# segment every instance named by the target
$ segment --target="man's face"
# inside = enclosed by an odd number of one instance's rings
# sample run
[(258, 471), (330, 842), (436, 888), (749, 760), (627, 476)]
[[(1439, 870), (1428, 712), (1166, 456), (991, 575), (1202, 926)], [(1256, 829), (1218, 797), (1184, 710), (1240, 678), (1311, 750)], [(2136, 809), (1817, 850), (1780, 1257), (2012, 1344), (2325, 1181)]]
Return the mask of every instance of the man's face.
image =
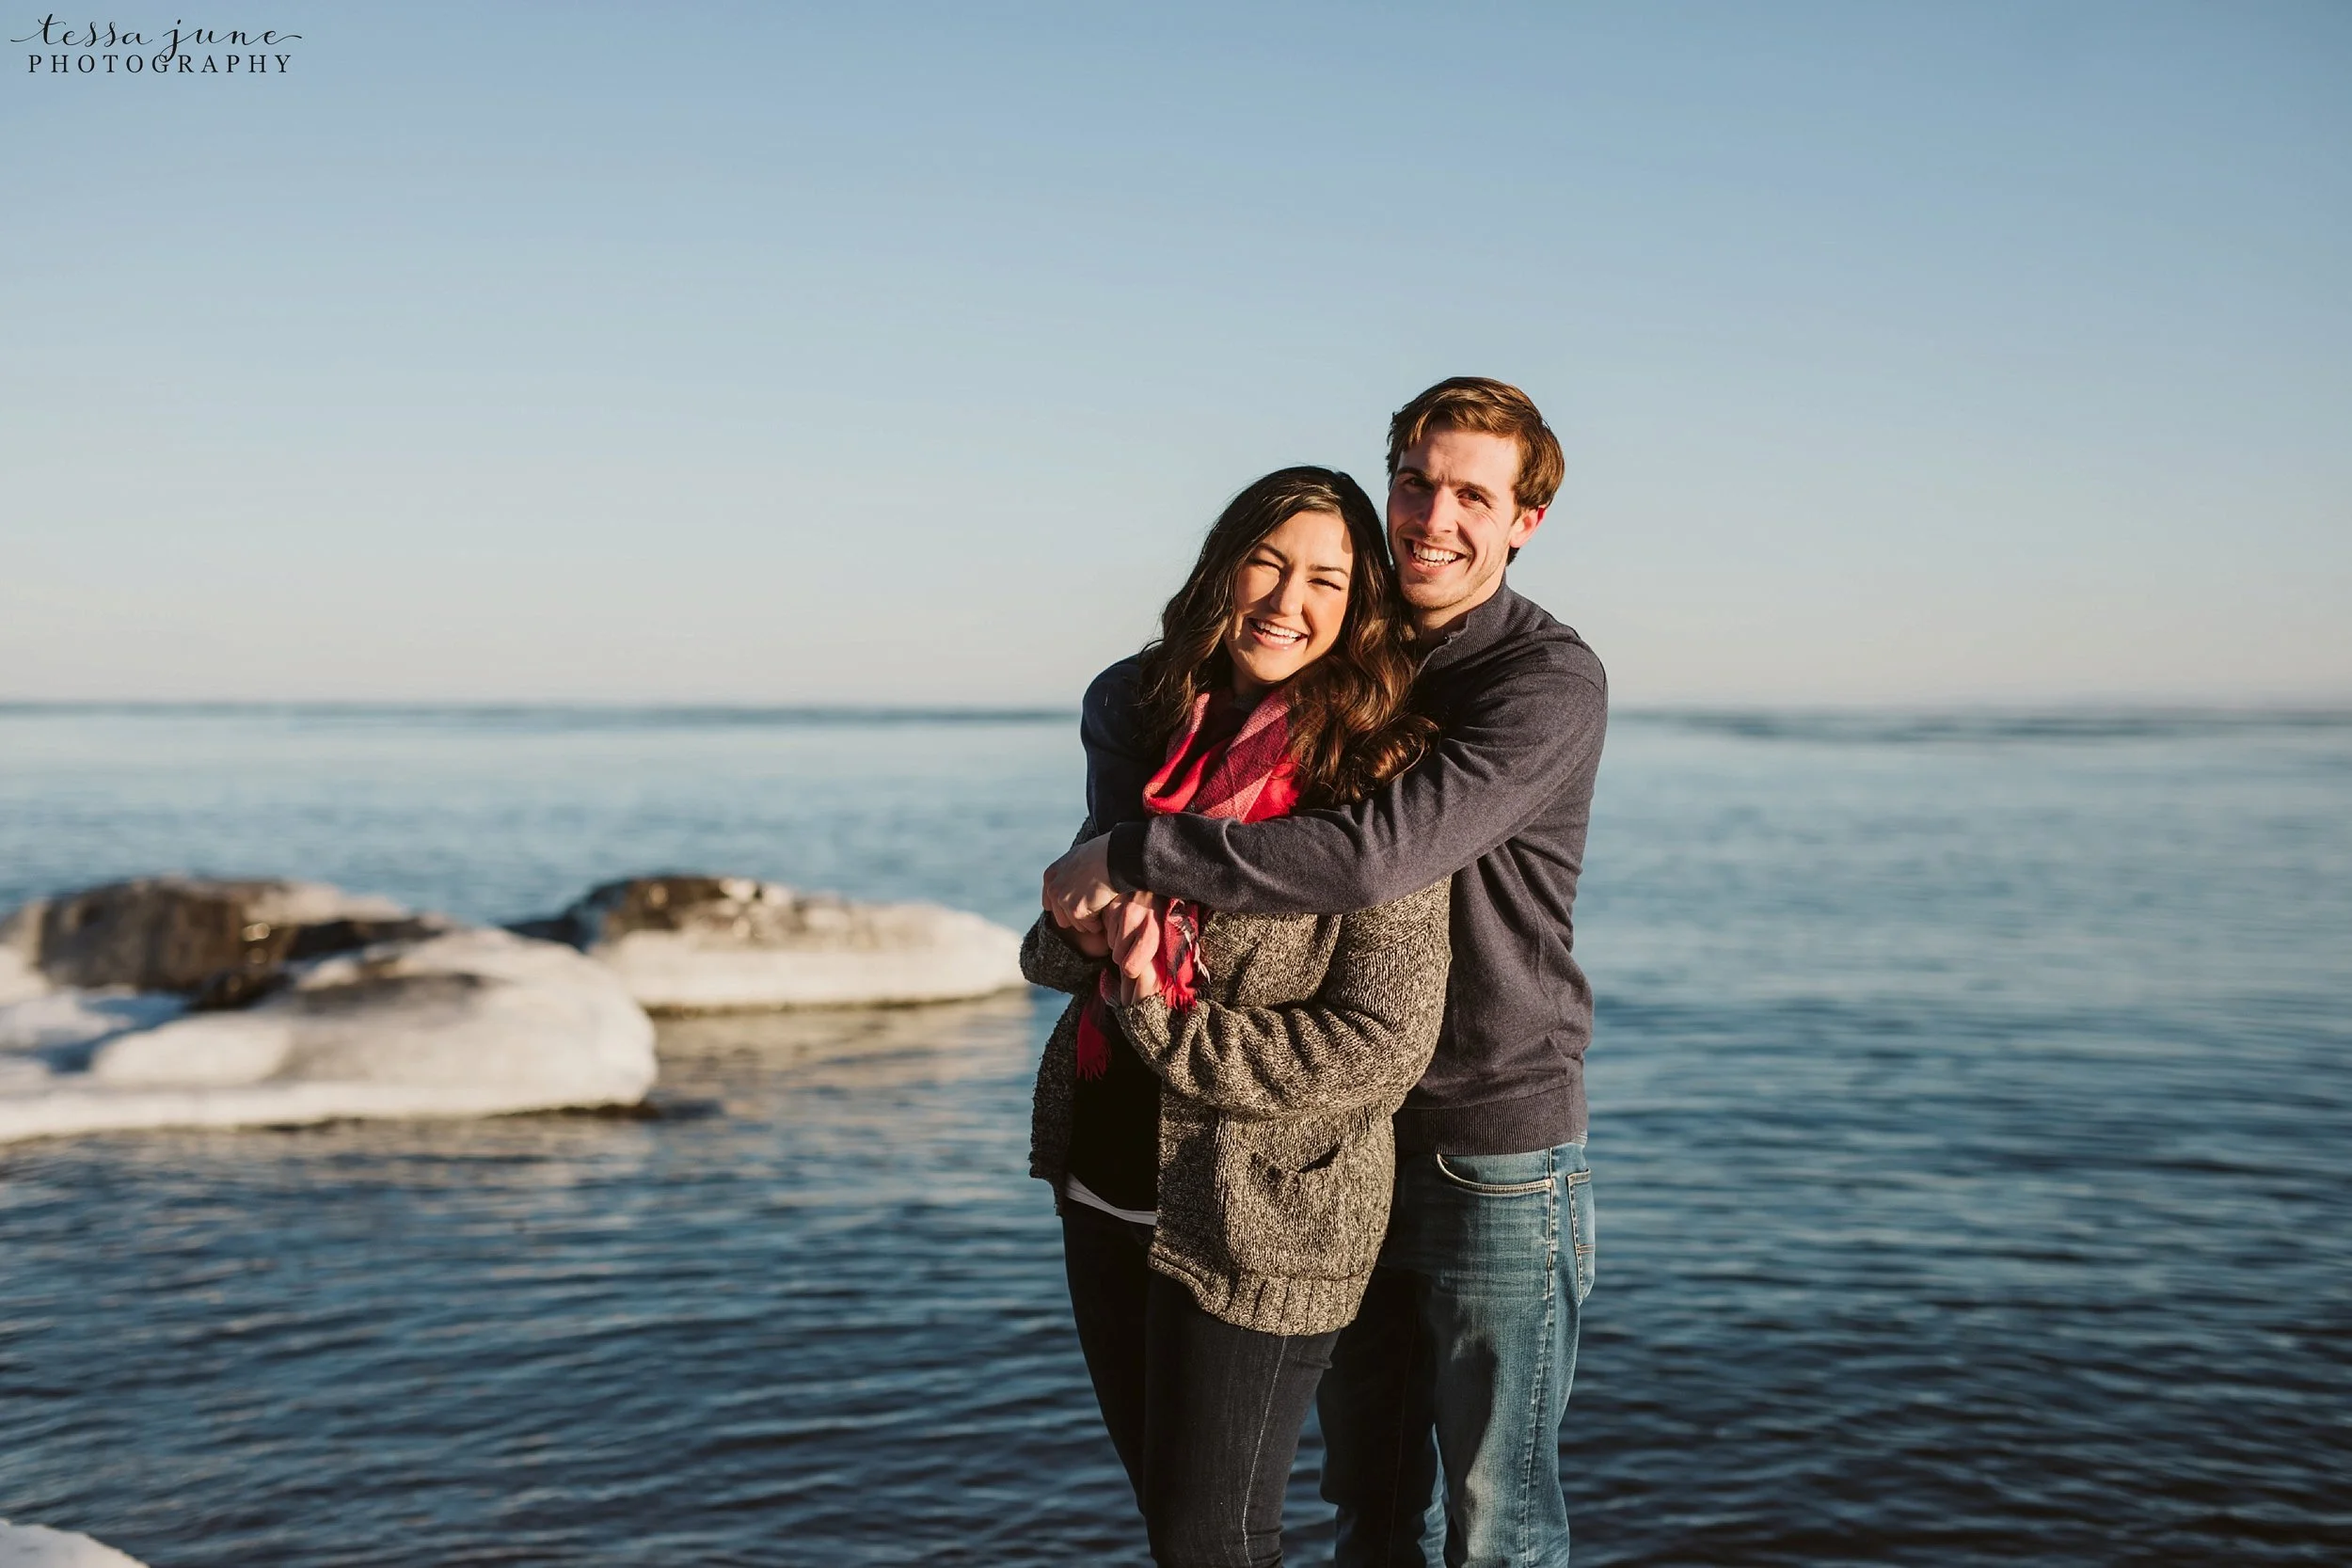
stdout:
[(1546, 508), (1519, 509), (1513, 493), (1521, 457), (1518, 441), (1504, 436), (1440, 428), (1401, 454), (1387, 501), (1388, 532), (1404, 596), (1422, 630), (1435, 630), (1492, 596), (1501, 580), (1509, 550), (1524, 544), (1541, 523)]

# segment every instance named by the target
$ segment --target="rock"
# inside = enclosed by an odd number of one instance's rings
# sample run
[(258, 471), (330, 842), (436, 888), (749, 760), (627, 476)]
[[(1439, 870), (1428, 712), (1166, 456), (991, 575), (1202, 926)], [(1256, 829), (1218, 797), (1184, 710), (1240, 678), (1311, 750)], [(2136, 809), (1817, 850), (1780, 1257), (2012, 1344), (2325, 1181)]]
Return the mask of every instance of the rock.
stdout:
[(657, 1012), (682, 1013), (827, 1006), (908, 1004), (969, 998), (1021, 985), (1017, 934), (974, 914), (928, 904), (862, 905), (744, 878), (666, 875), (632, 879), (598, 886), (561, 915), (516, 928), (569, 942), (611, 969), (643, 1006)]
[(36, 1526), (20, 1526), (0, 1520), (0, 1568), (145, 1568), (135, 1559), (84, 1535)]
[[(289, 965), (277, 990), (240, 1011), (177, 1011), (148, 1026), (123, 1027), (121, 996), (73, 994), (71, 1018), (57, 994), (0, 1010), (0, 1141), (48, 1134), (173, 1126), (280, 1125), (364, 1117), (465, 1117), (569, 1107), (638, 1103), (656, 1076), (652, 1024), (611, 972), (564, 946), (493, 930), (457, 929)], [(67, 1059), (75, 1047), (86, 1047), (86, 1067)]]
[[(451, 927), (447, 921), (415, 916), (386, 898), (349, 895), (328, 885), (275, 880), (234, 880), (165, 877), (107, 884), (33, 902), (13, 912), (0, 927), (0, 948), (34, 968), (48, 986), (82, 988), (124, 987), (141, 990), (209, 994), (215, 1005), (236, 1005), (267, 988), (266, 977), (283, 965), (386, 940), (419, 937)], [(8, 975), (0, 972), (0, 1000), (8, 999)]]

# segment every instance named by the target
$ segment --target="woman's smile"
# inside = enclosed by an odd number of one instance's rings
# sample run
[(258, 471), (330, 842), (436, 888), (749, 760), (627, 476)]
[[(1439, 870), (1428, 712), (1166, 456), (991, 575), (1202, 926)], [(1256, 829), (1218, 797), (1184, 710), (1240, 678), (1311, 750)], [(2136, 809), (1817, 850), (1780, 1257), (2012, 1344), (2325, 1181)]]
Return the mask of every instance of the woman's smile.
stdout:
[(1310, 510), (1295, 513), (1262, 538), (1233, 573), (1232, 588), (1232, 616), (1224, 639), (1238, 695), (1252, 698), (1287, 681), (1329, 652), (1345, 619), (1354, 567), (1354, 545), (1345, 522), (1335, 512)]

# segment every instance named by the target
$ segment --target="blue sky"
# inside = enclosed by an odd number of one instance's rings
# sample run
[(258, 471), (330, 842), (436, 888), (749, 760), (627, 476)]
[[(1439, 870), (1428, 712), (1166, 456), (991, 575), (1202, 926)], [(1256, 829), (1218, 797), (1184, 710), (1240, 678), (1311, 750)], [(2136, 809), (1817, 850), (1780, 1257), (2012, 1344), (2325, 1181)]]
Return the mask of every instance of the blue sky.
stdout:
[[(301, 32), (282, 77), (53, 76), (0, 55), (0, 121), (13, 156), (0, 223), (0, 697), (525, 699), (1070, 704), (1092, 670), (1140, 642), (1222, 500), (1271, 467), (1331, 462), (1376, 487), (1387, 414), (1441, 375), (1503, 375), (1535, 394), (1567, 445), (1568, 485), (1512, 580), (1588, 635), (1625, 703), (2347, 702), (2352, 683), (2352, 9), (2332, 3), (1367, 7), (271, 5), (245, 1), (187, 23)], [(179, 18), (129, 3), (95, 19), (160, 32)]]

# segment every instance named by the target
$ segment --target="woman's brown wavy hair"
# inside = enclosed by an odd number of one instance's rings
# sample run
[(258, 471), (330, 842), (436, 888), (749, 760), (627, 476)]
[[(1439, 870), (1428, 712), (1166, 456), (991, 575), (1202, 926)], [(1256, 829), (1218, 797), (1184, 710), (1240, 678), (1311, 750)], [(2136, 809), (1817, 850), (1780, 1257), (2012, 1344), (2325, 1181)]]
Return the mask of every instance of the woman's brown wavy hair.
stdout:
[(1420, 759), (1435, 733), (1435, 725), (1408, 706), (1415, 668), (1406, 610), (1391, 570), (1382, 521), (1366, 493), (1343, 471), (1299, 466), (1268, 474), (1238, 494), (1210, 529), (1187, 581), (1163, 610), (1160, 637), (1143, 650), (1139, 696), (1143, 732), (1159, 751), (1185, 728), (1201, 691), (1230, 689), (1234, 672), (1223, 642), (1237, 614), (1232, 589), (1238, 570), (1260, 542), (1294, 515), (1313, 510), (1338, 515), (1355, 548), (1347, 605), (1338, 637), (1328, 652), (1286, 683), (1293, 757), (1306, 807), (1355, 801)]

